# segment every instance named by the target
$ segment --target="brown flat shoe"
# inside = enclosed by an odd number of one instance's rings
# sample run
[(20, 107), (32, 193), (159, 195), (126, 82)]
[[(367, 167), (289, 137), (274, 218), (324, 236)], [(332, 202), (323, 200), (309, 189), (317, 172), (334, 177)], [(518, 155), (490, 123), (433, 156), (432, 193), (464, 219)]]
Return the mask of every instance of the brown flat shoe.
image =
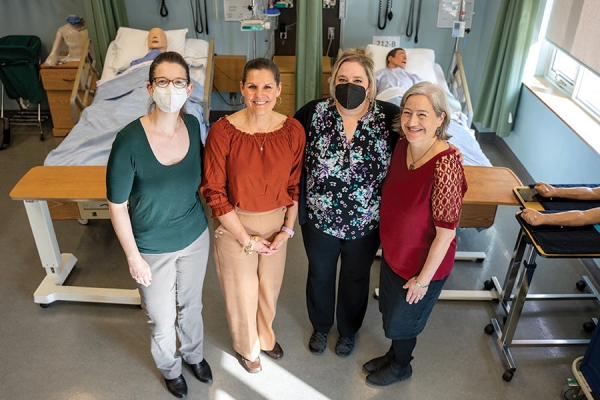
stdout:
[(240, 359), (241, 364), (247, 372), (252, 373), (257, 373), (261, 371), (262, 369), (261, 363), (260, 361), (260, 357), (257, 357), (256, 360), (252, 361), (249, 360), (240, 355)]
[(277, 342), (272, 350), (262, 350), (266, 355), (275, 360), (279, 360), (283, 357), (284, 353), (280, 345)]

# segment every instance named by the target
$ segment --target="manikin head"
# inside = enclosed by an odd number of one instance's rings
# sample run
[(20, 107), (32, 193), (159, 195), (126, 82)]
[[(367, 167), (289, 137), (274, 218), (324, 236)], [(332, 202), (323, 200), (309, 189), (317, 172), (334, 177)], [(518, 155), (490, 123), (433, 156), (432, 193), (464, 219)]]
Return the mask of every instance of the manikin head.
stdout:
[(148, 50), (157, 49), (159, 50), (164, 53), (167, 49), (167, 37), (165, 32), (162, 28), (155, 27), (150, 30), (148, 36)]
[(395, 48), (388, 53), (386, 57), (386, 63), (387, 67), (391, 69), (396, 68), (406, 68), (407, 57), (405, 49), (400, 48)]

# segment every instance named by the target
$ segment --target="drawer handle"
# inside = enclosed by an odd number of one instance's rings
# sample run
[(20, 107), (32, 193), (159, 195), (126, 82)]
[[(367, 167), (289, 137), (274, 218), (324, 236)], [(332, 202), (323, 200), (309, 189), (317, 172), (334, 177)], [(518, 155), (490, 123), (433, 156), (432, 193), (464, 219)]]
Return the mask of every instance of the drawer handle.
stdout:
[(63, 78), (63, 81), (71, 83), (75, 81), (74, 77), (73, 79), (71, 79)]

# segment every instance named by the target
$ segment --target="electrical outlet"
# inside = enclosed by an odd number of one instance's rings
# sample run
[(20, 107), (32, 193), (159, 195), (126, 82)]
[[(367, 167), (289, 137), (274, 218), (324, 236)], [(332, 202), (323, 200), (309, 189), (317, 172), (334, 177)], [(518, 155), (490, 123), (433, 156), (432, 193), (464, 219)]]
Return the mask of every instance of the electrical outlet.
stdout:
[(329, 27), (328, 30), (328, 40), (333, 40), (335, 37), (335, 28), (333, 27)]
[(287, 38), (287, 29), (285, 30), (280, 32), (280, 39), (282, 40), (286, 40)]

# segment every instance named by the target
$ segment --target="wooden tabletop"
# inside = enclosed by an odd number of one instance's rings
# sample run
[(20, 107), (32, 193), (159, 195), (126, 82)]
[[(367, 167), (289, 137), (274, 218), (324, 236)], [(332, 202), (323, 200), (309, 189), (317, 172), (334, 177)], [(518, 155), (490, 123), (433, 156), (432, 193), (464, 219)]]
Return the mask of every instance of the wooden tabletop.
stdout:
[(10, 193), (10, 197), (14, 200), (40, 200), (63, 201), (101, 201), (106, 200), (106, 166), (39, 166), (31, 169), (23, 176)]
[(512, 189), (517, 186), (522, 186), (522, 183), (510, 169), (502, 167), (465, 166), (464, 169), (468, 185), (468, 189), (463, 200), (463, 204), (475, 204), (506, 205), (519, 206), (520, 204)]
[[(10, 197), (15, 200), (84, 201), (106, 200), (106, 166), (39, 166), (31, 169), (17, 184), (10, 193)], [(503, 167), (492, 167), (464, 166), (465, 172), (469, 187), (464, 199), (464, 204), (521, 205), (511, 189), (523, 185), (512, 171)]]

